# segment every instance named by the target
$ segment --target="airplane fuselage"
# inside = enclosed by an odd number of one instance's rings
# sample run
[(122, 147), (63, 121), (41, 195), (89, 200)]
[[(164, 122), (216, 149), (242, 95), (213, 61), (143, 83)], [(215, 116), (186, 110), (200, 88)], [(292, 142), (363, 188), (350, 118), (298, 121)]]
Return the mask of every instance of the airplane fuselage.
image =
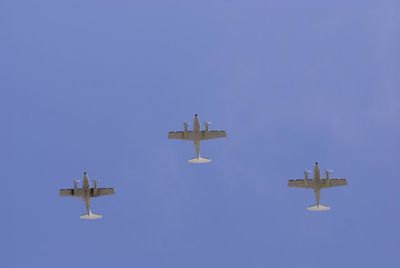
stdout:
[(89, 195), (90, 184), (89, 179), (86, 173), (84, 173), (82, 187), (82, 189), (84, 193), (84, 195)]
[(84, 200), (86, 208), (88, 214), (90, 214), (90, 184), (88, 176), (86, 172), (84, 172), (82, 186), (82, 196)]
[(195, 116), (193, 123), (193, 133), (194, 143), (196, 150), (196, 157), (200, 157), (200, 145), (201, 135), (200, 122), (196, 113)]
[(314, 175), (315, 185), (318, 186), (319, 186), (320, 180), (320, 170), (317, 162), (314, 169)]
[(320, 182), (321, 181), (320, 170), (318, 164), (318, 163), (315, 164), (314, 173), (314, 179), (313, 177), (315, 188), (314, 186), (314, 190), (316, 198), (317, 206), (321, 205), (320, 204), (320, 189), (321, 191)]

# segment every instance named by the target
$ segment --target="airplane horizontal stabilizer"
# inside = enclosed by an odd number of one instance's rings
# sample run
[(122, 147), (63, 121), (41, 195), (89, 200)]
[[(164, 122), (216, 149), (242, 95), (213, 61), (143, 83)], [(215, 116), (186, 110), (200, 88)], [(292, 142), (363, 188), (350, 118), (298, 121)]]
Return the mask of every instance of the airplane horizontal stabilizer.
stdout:
[(82, 219), (89, 220), (93, 220), (102, 218), (102, 215), (91, 213), (87, 214), (84, 214), (79, 217)]
[(330, 207), (321, 205), (317, 206), (308, 207), (307, 210), (312, 211), (326, 211), (330, 210)]
[(193, 163), (200, 164), (207, 163), (211, 162), (211, 159), (203, 158), (201, 157), (198, 157), (188, 160), (189, 163)]

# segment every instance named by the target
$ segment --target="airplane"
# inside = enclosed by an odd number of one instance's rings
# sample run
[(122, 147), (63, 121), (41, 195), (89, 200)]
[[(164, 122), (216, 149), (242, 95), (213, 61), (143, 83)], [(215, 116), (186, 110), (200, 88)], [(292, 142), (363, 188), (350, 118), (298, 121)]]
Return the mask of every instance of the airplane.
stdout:
[(330, 209), (330, 207), (321, 205), (320, 202), (320, 193), (321, 189), (326, 188), (341, 186), (347, 185), (347, 180), (342, 178), (330, 178), (331, 170), (326, 170), (326, 178), (321, 179), (320, 170), (317, 162), (316, 161), (314, 171), (314, 178), (309, 180), (308, 176), (311, 171), (304, 171), (305, 179), (292, 179), (288, 181), (288, 186), (290, 187), (309, 188), (314, 190), (316, 198), (316, 205), (307, 208), (307, 210), (312, 211), (326, 211)]
[(211, 162), (211, 159), (200, 157), (200, 143), (202, 140), (206, 140), (218, 138), (226, 137), (226, 132), (224, 131), (209, 130), (210, 122), (205, 122), (205, 129), (203, 130), (200, 129), (200, 122), (196, 113), (195, 115), (193, 125), (193, 131), (189, 131), (188, 128), (189, 123), (185, 122), (184, 125), (184, 131), (173, 131), (169, 132), (168, 137), (170, 139), (188, 140), (194, 142), (196, 153), (196, 157), (187, 161), (190, 163), (198, 163), (198, 164)]
[(90, 198), (97, 197), (114, 194), (115, 192), (114, 188), (98, 188), (98, 180), (93, 180), (94, 185), (91, 189), (89, 178), (86, 171), (85, 173), (84, 171), (83, 178), (82, 188), (78, 188), (79, 181), (77, 180), (74, 181), (74, 189), (60, 189), (59, 193), (61, 197), (62, 196), (66, 196), (77, 197), (83, 198), (86, 208), (86, 213), (80, 216), (81, 219), (91, 220), (98, 219), (102, 218), (102, 215), (92, 213), (90, 207)]

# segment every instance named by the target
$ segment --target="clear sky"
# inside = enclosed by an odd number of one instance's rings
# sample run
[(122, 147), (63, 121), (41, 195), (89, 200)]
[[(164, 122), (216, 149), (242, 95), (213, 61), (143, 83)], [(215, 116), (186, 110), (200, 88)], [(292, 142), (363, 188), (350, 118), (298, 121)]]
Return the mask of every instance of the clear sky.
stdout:
[[(48, 267), (235, 268), (296, 267), (300, 268), (399, 267), (400, 223), (400, 124), (400, 4), (398, 0), (376, 1), (220, 0), (192, 1), (78, 0), (54, 1), (0, 0), (0, 167), (1, 171), (0, 220), (0, 266), (5, 268), (26, 267)], [(203, 143), (202, 155), (214, 159), (209, 165), (191, 165), (186, 162), (195, 155), (192, 143), (167, 139), (167, 131), (183, 129), (183, 121), (192, 121), (194, 113), (198, 113), (201, 121), (213, 121), (212, 129), (226, 129), (228, 138)], [(315, 161), (319, 161), (322, 169), (334, 169), (332, 176), (348, 178), (349, 186), (323, 190), (321, 203), (333, 207), (328, 213), (306, 212), (306, 207), (314, 204), (313, 191), (286, 187), (289, 178), (302, 178), (304, 169), (312, 169)], [(101, 221), (83, 221), (78, 218), (84, 211), (84, 203), (78, 199), (58, 197), (58, 188), (72, 187), (73, 179), (82, 177), (83, 170), (101, 181), (101, 185), (116, 187), (116, 195), (93, 200), (92, 211), (105, 215)]]

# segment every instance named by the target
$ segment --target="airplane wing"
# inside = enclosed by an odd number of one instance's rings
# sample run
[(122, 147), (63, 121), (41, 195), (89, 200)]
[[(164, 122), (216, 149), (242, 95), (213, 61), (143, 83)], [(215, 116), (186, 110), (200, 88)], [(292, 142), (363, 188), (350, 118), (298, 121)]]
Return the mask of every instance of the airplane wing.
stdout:
[(321, 188), (328, 188), (332, 187), (341, 186), (347, 185), (347, 180), (345, 179), (340, 179), (331, 178), (327, 179), (321, 179), (321, 180), (320, 184)]
[(168, 138), (171, 139), (188, 140), (193, 140), (193, 132), (191, 131), (171, 131), (170, 133), (169, 131)]
[(82, 195), (82, 190), (83, 189), (79, 188), (77, 189), (77, 193), (75, 193), (75, 189), (60, 189), (59, 194), (60, 196), (64, 196), (81, 197)]
[(227, 136), (225, 131), (201, 131), (201, 140), (205, 140), (218, 138), (222, 138)]
[(314, 188), (315, 184), (314, 180), (308, 179), (309, 180), (303, 179), (293, 179), (288, 181), (288, 186), (290, 187), (307, 188)]
[(93, 197), (98, 197), (106, 195), (110, 195), (115, 194), (115, 192), (114, 188), (97, 188), (95, 191), (95, 188), (90, 188), (90, 196)]

